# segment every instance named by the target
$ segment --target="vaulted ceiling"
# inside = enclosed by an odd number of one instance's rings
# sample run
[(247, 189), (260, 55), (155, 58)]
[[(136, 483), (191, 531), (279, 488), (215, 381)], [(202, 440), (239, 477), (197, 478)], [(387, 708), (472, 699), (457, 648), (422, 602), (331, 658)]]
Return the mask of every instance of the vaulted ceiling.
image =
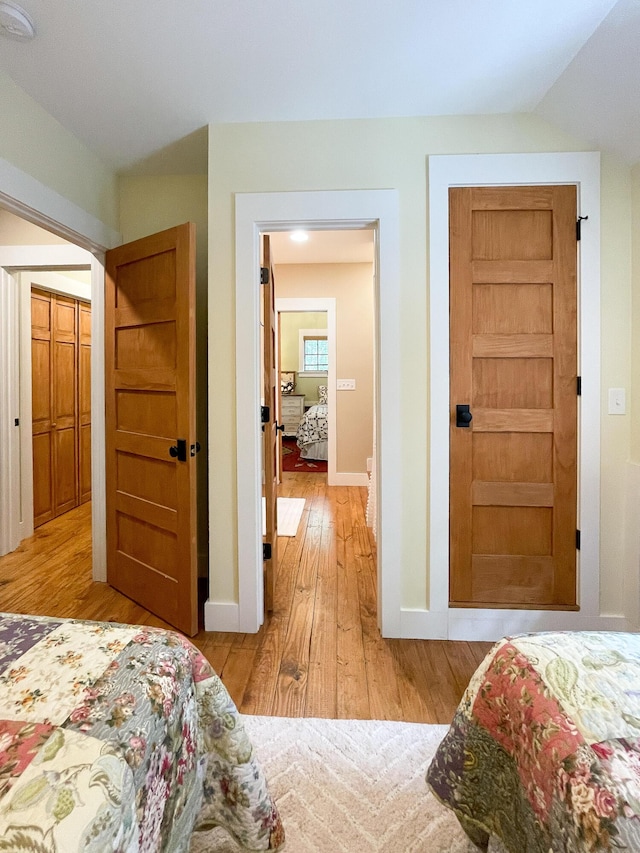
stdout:
[(179, 159), (182, 170), (206, 169), (206, 134), (201, 131), (208, 123), (534, 112), (596, 148), (610, 150), (631, 164), (640, 160), (640, 0), (539, 0), (528, 4), (506, 0), (237, 0), (18, 0), (35, 24), (36, 38), (29, 42), (0, 38), (0, 69), (105, 161), (117, 170), (174, 169)]

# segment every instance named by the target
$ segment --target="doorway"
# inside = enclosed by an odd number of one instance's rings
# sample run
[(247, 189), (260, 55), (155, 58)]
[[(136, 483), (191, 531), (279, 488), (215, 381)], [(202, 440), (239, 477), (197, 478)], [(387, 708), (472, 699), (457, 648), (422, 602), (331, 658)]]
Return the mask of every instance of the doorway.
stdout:
[(289, 231), (295, 225), (316, 230), (373, 229), (375, 233), (376, 293), (375, 327), (376, 345), (376, 420), (381, 438), (377, 445), (378, 493), (378, 622), (384, 636), (401, 637), (401, 578), (395, 568), (400, 550), (401, 508), (400, 420), (399, 391), (400, 386), (399, 293), (399, 230), (398, 195), (396, 190), (368, 190), (363, 191), (239, 194), (236, 198), (236, 298), (243, 311), (236, 311), (237, 444), (238, 569), (238, 607), (234, 618), (227, 602), (210, 601), (205, 613), (205, 625), (225, 624), (241, 631), (256, 632), (262, 622), (263, 611), (261, 518), (260, 459), (259, 432), (255, 414), (260, 400), (258, 347), (259, 303), (256, 283), (259, 279), (259, 233)]
[[(4, 344), (0, 357), (3, 390), (1, 403), (3, 411), (3, 460), (0, 476), (3, 509), (0, 521), (0, 553), (10, 552), (33, 533), (34, 526), (79, 503), (89, 501), (91, 494), (91, 341), (90, 316), (92, 255), (64, 238), (4, 208), (0, 208), (0, 269), (3, 308), (2, 317)], [(36, 357), (48, 355), (46, 372), (50, 372), (55, 349), (60, 357), (58, 366), (65, 376), (56, 399), (45, 393), (44, 406), (48, 410), (43, 420), (41, 411), (36, 412), (36, 425), (32, 423), (33, 401), (32, 358), (35, 343)], [(67, 460), (56, 483), (37, 482), (34, 502), (34, 468), (41, 470), (47, 443), (51, 445), (48, 460)], [(58, 317), (57, 343), (51, 348), (51, 330), (46, 330), (45, 313), (51, 320), (52, 310)], [(38, 341), (32, 343), (32, 287), (38, 291), (36, 327)], [(59, 418), (51, 417), (52, 407), (58, 410)], [(73, 373), (69, 383), (65, 375), (70, 369)], [(40, 461), (34, 467), (34, 452)], [(36, 399), (36, 408), (43, 409)]]

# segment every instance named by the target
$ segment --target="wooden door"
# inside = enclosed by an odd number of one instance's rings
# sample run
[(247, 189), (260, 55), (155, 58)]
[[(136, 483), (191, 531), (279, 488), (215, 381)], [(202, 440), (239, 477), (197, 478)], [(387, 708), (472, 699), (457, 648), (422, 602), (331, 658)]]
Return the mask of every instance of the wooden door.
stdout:
[(263, 389), (264, 405), (269, 410), (269, 421), (263, 424), (263, 452), (264, 484), (263, 488), (266, 514), (263, 542), (272, 549), (264, 561), (264, 594), (266, 611), (271, 612), (273, 607), (275, 570), (277, 566), (277, 498), (278, 468), (276, 448), (278, 435), (276, 418), (277, 392), (276, 384), (277, 380), (275, 336), (275, 306), (274, 285), (269, 236), (264, 234), (263, 241), (263, 314)]
[(32, 288), (31, 299), (32, 331), (32, 416), (34, 487), (34, 526), (37, 527), (78, 505), (79, 499), (78, 397), (79, 393), (78, 333), (80, 310), (78, 300)]
[(111, 585), (190, 636), (198, 631), (196, 536), (195, 339), (195, 226), (191, 222), (106, 252), (105, 305), (107, 578)]
[(78, 424), (79, 436), (78, 440), (79, 456), (79, 503), (85, 503), (91, 499), (91, 304), (84, 302), (79, 302), (78, 307)]
[[(450, 340), (451, 344), (450, 511), (450, 600), (451, 606), (576, 609), (577, 391), (576, 189), (570, 186), (545, 187), (461, 188), (450, 189)], [(467, 425), (456, 426), (458, 405), (469, 405), (472, 421)]]

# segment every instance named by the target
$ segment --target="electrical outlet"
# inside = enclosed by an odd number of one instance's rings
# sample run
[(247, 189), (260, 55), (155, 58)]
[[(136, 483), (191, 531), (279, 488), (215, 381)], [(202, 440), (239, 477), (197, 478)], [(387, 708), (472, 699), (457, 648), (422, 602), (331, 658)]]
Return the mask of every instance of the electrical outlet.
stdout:
[(356, 383), (355, 379), (338, 379), (336, 384), (337, 390), (355, 390), (356, 386)]

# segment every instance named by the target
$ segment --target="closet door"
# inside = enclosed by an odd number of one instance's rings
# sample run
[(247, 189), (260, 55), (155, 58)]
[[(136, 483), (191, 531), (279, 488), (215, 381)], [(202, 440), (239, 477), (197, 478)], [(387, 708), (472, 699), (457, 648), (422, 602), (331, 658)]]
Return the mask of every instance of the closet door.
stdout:
[(32, 364), (32, 429), (34, 528), (54, 518), (52, 466), (53, 462), (52, 409), (52, 372), (51, 295), (32, 288), (31, 304), (32, 344), (31, 348)]
[(31, 299), (32, 331), (32, 411), (34, 490), (34, 527), (38, 526), (77, 506), (82, 493), (82, 502), (90, 498), (90, 307), (72, 298), (32, 288)]
[(77, 303), (74, 299), (54, 294), (52, 298), (53, 336), (53, 361), (52, 365), (53, 387), (53, 420), (52, 427), (54, 458), (53, 467), (54, 516), (58, 516), (78, 505), (77, 445), (78, 437), (78, 413), (77, 409), (78, 387), (77, 354)]
[(78, 322), (79, 334), (78, 379), (79, 396), (78, 400), (79, 422), (79, 503), (85, 503), (91, 499), (91, 304), (83, 302), (78, 302)]

